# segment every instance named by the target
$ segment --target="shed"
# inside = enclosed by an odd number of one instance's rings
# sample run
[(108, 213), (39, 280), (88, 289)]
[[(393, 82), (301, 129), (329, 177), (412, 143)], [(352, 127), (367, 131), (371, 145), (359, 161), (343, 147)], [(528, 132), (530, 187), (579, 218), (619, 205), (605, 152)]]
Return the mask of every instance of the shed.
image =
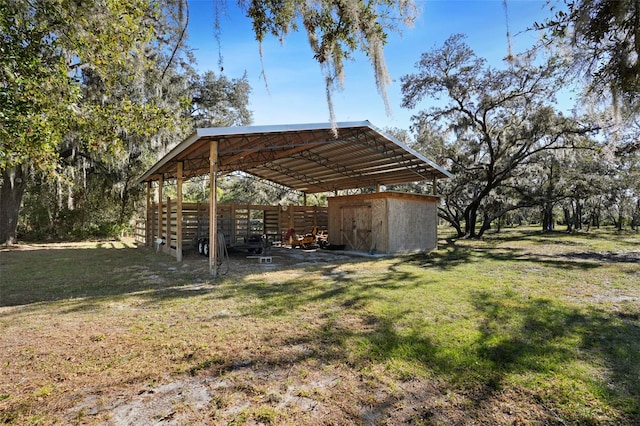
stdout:
[(428, 251), (437, 248), (437, 196), (392, 192), (379, 192), (375, 193), (328, 198), (328, 230), (330, 243), (336, 245), (344, 245), (347, 250), (394, 254)]
[[(177, 259), (182, 260), (182, 186), (184, 179), (207, 174), (210, 180), (209, 221), (209, 238), (216, 248), (218, 208), (215, 193), (219, 176), (237, 171), (241, 171), (306, 194), (328, 192), (338, 195), (338, 191), (351, 189), (378, 188), (387, 185), (425, 181), (431, 181), (435, 193), (437, 179), (451, 177), (445, 169), (380, 130), (367, 121), (351, 122), (232, 127), (224, 127), (197, 129), (148, 170), (139, 180), (147, 185), (147, 242), (162, 238), (173, 248)], [(167, 208), (163, 208), (163, 181), (175, 178), (177, 185), (177, 198), (172, 203), (167, 199)], [(156, 209), (156, 218), (151, 215), (151, 193), (154, 182), (160, 208)], [(209, 261), (212, 275), (216, 276), (217, 250), (210, 250)], [(156, 221), (156, 227), (149, 226), (150, 221)]]

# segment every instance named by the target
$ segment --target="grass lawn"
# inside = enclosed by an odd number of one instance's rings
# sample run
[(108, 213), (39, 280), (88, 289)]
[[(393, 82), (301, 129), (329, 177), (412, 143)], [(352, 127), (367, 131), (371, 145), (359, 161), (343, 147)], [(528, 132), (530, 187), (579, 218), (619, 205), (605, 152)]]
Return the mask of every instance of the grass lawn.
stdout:
[(283, 251), (270, 267), (239, 255), (231, 259), (229, 273), (211, 282), (206, 259), (188, 254), (182, 264), (165, 255), (124, 242), (24, 245), (0, 251), (0, 424), (255, 424), (294, 425), (386, 424), (390, 425), (483, 424), (640, 425), (640, 234), (600, 230), (585, 234), (544, 233), (527, 228), (504, 230), (481, 241), (443, 239), (437, 252), (402, 257), (362, 258), (295, 250), (297, 261)]

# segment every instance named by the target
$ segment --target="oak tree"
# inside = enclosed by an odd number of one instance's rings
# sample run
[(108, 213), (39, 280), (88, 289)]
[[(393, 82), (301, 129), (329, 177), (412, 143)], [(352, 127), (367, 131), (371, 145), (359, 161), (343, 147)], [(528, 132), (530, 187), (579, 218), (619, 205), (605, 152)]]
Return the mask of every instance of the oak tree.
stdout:
[(448, 162), (454, 178), (444, 184), (450, 188), (450, 201), (456, 205), (446, 205), (441, 210), (441, 216), (455, 226), (461, 236), (479, 237), (490, 228), (492, 221), (518, 205), (507, 205), (499, 201), (502, 185), (511, 178), (536, 154), (543, 151), (568, 147), (574, 143), (574, 137), (594, 130), (592, 126), (584, 125), (575, 119), (564, 116), (554, 110), (553, 95), (561, 82), (559, 65), (552, 60), (537, 65), (523, 57), (504, 69), (491, 68), (465, 44), (461, 35), (453, 35), (442, 46), (423, 54), (416, 66), (418, 72), (402, 77), (403, 107), (414, 108), (424, 101), (443, 98), (441, 102), (414, 115), (414, 128), (419, 132), (424, 125), (438, 125), (447, 130), (449, 146)]

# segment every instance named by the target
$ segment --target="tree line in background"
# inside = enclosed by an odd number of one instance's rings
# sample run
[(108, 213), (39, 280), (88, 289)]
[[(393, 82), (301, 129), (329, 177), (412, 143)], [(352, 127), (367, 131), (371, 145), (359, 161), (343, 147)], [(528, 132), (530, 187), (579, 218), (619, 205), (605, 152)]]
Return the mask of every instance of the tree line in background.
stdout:
[(187, 43), (188, 8), (183, 0), (125, 0), (116, 2), (96, 0), (0, 0), (0, 100), (2, 123), (0, 127), (0, 169), (2, 173), (0, 228), (0, 242), (16, 240), (16, 231), (30, 239), (103, 237), (117, 235), (128, 225), (143, 189), (134, 182), (172, 144), (199, 126), (222, 126), (245, 125), (251, 123), (251, 114), (247, 107), (250, 88), (245, 75), (231, 79), (211, 71), (199, 75)]
[[(443, 98), (446, 102), (415, 114), (412, 126), (417, 135), (416, 148), (439, 161), (453, 173), (453, 178), (441, 181), (439, 191), (443, 197), (438, 216), (453, 227), (459, 236), (480, 237), (493, 226), (517, 223), (540, 223), (544, 230), (553, 230), (557, 221), (563, 223), (569, 231), (612, 223), (619, 229), (640, 227), (640, 158), (637, 140), (636, 105), (622, 102), (600, 110), (593, 109), (567, 116), (554, 108), (555, 95), (575, 76), (567, 72), (567, 61), (556, 56), (532, 57), (530, 52), (510, 59), (504, 69), (492, 69), (466, 45), (461, 35), (454, 35), (440, 47), (423, 54), (417, 66), (417, 72), (403, 77), (403, 107), (415, 108), (423, 99)], [(586, 94), (582, 101), (590, 103)]]
[[(247, 125), (252, 122), (248, 104), (251, 90), (245, 76), (231, 78), (210, 71), (197, 73), (186, 33), (189, 11), (185, 0), (125, 0), (111, 3), (100, 0), (0, 0), (0, 207), (0, 242), (15, 242), (17, 235), (31, 239), (104, 237), (118, 235), (129, 226), (144, 189), (134, 181), (168, 149), (196, 127)], [(549, 231), (560, 221), (569, 231), (609, 223), (621, 228), (640, 226), (640, 154), (637, 95), (640, 90), (640, 39), (640, 13), (634, 1), (566, 1), (549, 21), (531, 25), (544, 36), (531, 51), (507, 57), (502, 68), (490, 67), (470, 49), (462, 35), (453, 35), (443, 45), (423, 54), (412, 73), (402, 77), (403, 107), (415, 110), (412, 129), (391, 132), (451, 171), (454, 178), (439, 181), (438, 190), (443, 198), (438, 214), (462, 236), (480, 237), (489, 229), (518, 223), (538, 223)], [(387, 32), (397, 30), (398, 18), (409, 22), (415, 15), (413, 2), (308, 1), (285, 0), (280, 4), (241, 0), (260, 42), (268, 33), (283, 38), (302, 22), (317, 61), (324, 70), (328, 91), (341, 85), (342, 61), (357, 49), (368, 53), (382, 94), (387, 77), (381, 50)], [(236, 173), (221, 182), (220, 199), (231, 202), (296, 202), (299, 195)], [(581, 108), (570, 114), (557, 111), (554, 94), (579, 80)], [(207, 195), (206, 182), (195, 180), (189, 186), (186, 199), (200, 200)], [(437, 105), (420, 111), (420, 103), (439, 98)], [(415, 184), (412, 191), (431, 191), (422, 184)]]

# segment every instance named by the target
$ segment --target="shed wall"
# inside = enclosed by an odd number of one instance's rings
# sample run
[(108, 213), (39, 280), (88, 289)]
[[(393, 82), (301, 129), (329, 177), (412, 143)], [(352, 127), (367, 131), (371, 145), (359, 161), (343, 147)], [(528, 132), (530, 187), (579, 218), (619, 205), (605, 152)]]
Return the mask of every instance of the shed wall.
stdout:
[(436, 203), (428, 200), (421, 201), (417, 200), (409, 200), (389, 199), (387, 203), (388, 213), (388, 226), (392, 231), (389, 235), (388, 247), (391, 253), (403, 253), (425, 251), (429, 251), (437, 248), (437, 218)]
[(366, 252), (372, 251), (389, 254), (428, 251), (437, 248), (437, 212), (436, 207), (439, 197), (388, 192), (328, 198), (328, 221), (329, 243), (339, 245), (345, 245), (347, 250)]

